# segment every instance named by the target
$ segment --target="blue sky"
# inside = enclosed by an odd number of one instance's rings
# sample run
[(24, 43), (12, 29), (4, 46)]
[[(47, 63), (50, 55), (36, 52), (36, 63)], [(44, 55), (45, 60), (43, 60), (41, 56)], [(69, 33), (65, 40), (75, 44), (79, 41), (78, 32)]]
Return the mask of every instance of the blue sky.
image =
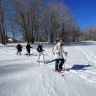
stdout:
[[(82, 29), (90, 25), (96, 25), (96, 0), (56, 0), (59, 1), (63, 1), (69, 9), (72, 14), (73, 14), (76, 19), (78, 23)], [(54, 1), (52, 0), (45, 0), (48, 1)]]

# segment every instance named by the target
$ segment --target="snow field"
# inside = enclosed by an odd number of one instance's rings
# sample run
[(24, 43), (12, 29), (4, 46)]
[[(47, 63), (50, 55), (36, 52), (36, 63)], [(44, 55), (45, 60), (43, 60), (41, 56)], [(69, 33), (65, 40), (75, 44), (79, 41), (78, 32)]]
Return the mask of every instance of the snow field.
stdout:
[[(33, 55), (29, 57), (23, 54), (27, 53), (26, 52), (26, 50), (24, 46), (23, 49), (22, 56), (16, 55), (15, 43), (14, 46), (4, 46), (0, 45), (0, 96), (95, 96), (96, 92), (96, 43), (91, 41), (92, 42), (84, 42), (83, 46), (81, 41), (79, 45), (74, 44), (69, 46), (64, 46), (64, 50), (68, 52), (67, 61), (66, 61), (64, 66), (66, 70), (64, 73), (60, 74), (52, 71), (54, 68), (55, 61), (48, 64), (38, 63), (36, 62), (37, 58), (37, 56)], [(45, 52), (44, 51), (45, 57), (45, 61), (54, 59), (54, 55), (52, 54), (52, 50), (53, 46), (49, 46), (47, 44), (44, 48)], [(30, 53), (37, 54), (36, 50), (36, 46), (32, 45), (33, 48)], [(41, 60), (42, 62), (42, 58), (41, 56)]]

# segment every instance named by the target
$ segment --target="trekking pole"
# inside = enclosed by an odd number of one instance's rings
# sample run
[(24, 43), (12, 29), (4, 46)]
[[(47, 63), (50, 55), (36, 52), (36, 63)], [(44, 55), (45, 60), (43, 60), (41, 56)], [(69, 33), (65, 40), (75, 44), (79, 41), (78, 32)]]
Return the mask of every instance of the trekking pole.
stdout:
[(43, 59), (44, 64), (45, 62), (45, 58), (44, 53), (42, 53)]
[[(68, 52), (65, 52), (65, 61), (64, 64), (66, 61)], [(64, 71), (65, 69), (65, 63), (64, 65)]]
[(33, 46), (32, 48), (32, 56), (33, 54)]

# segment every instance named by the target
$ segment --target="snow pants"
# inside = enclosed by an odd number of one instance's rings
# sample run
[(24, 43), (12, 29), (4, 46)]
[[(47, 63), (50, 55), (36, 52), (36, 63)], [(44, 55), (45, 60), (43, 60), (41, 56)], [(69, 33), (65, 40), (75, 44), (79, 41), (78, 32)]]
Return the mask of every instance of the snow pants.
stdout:
[(43, 60), (44, 63), (45, 61), (45, 60), (43, 52), (38, 52), (38, 60), (36, 61), (40, 61), (40, 57), (42, 54)]
[(58, 67), (60, 69), (64, 69), (62, 67), (65, 61), (63, 57), (62, 59), (56, 59), (55, 64), (55, 70), (58, 71)]

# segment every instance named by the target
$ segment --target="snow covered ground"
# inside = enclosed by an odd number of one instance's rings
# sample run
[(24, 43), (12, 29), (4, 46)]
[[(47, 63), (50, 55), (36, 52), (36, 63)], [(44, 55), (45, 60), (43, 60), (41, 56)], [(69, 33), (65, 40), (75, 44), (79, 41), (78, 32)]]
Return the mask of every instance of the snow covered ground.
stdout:
[[(64, 50), (68, 52), (67, 60), (65, 63), (65, 65), (66, 71), (61, 74), (53, 72), (52, 69), (54, 69), (54, 62), (48, 64), (38, 63), (36, 62), (37, 58), (36, 53), (37, 55), (36, 49), (36, 45), (32, 45), (33, 47), (34, 48), (30, 51), (35, 55), (28, 57), (25, 55), (24, 55), (26, 52), (24, 44), (22, 45), (24, 46), (23, 49), (22, 56), (16, 55), (15, 43), (7, 46), (4, 46), (0, 45), (0, 96), (96, 96), (96, 42), (92, 41), (87, 41), (89, 42), (85, 42), (73, 43), (68, 46), (64, 46)], [(45, 44), (44, 46), (45, 54), (44, 52), (46, 61), (54, 59), (54, 55), (52, 54), (52, 50), (53, 46), (51, 45)]]

